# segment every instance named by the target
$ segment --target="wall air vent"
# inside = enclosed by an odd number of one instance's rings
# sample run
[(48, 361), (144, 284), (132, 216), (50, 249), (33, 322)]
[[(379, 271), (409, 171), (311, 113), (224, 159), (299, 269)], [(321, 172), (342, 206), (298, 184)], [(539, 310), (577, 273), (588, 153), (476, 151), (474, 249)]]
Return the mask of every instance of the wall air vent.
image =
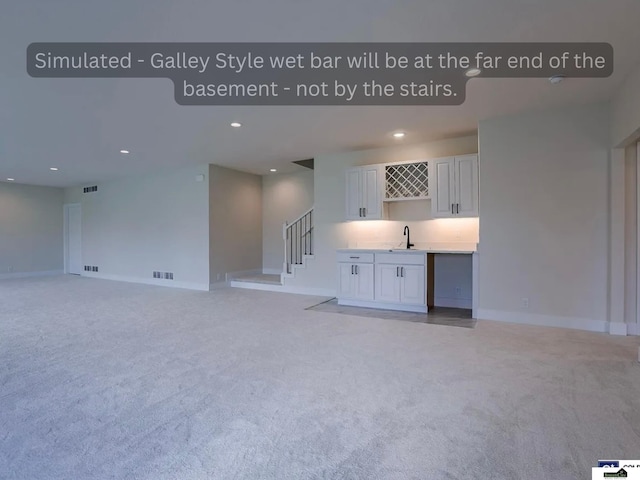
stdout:
[(84, 187), (83, 192), (84, 193), (88, 193), (97, 192), (98, 189), (97, 184), (96, 186)]
[(164, 272), (154, 271), (153, 274), (153, 278), (159, 279), (172, 280), (173, 280), (173, 273), (171, 272)]

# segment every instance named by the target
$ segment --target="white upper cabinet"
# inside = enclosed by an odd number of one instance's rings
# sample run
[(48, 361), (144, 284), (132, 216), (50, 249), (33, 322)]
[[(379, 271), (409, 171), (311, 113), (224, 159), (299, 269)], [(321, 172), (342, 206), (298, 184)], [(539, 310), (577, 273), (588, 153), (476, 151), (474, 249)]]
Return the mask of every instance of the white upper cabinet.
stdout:
[(383, 218), (382, 189), (382, 166), (374, 165), (349, 169), (346, 173), (346, 220), (377, 220)]
[(478, 216), (478, 155), (468, 155), (436, 159), (430, 161), (430, 171), (433, 179), (432, 188), (432, 213), (434, 217), (473, 217)]

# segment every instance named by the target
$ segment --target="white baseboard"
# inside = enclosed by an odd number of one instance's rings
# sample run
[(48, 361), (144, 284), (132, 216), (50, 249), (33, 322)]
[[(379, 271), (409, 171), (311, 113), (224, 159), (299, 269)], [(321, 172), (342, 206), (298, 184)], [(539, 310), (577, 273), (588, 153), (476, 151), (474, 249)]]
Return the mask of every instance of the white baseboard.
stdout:
[(626, 336), (628, 332), (628, 326), (626, 323), (618, 322), (609, 322), (609, 330), (608, 330), (611, 335), (615, 335)]
[(333, 290), (329, 289), (306, 287), (301, 287), (281, 285), (246, 282), (240, 282), (230, 281), (230, 287), (257, 290), (306, 295), (325, 297), (334, 297), (336, 292)]
[(282, 273), (282, 268), (263, 268), (262, 271), (263, 275), (264, 274), (278, 275)]
[(51, 271), (47, 271), (25, 272), (15, 272), (4, 274), (0, 274), (0, 280), (11, 279), (27, 278), (32, 277), (37, 277), (50, 276), (61, 275), (65, 274), (63, 270), (53, 270)]
[(498, 321), (522, 324), (577, 329), (605, 333), (609, 331), (608, 322), (584, 318), (574, 317), (553, 316), (527, 313), (484, 309), (478, 309), (476, 313), (477, 319)]
[(437, 307), (461, 308), (468, 309), (472, 309), (472, 299), (468, 298), (462, 298), (438, 297), (434, 297), (434, 306)]
[(639, 336), (640, 334), (640, 325), (637, 323), (631, 323), (627, 324), (627, 334), (631, 336)]
[(82, 276), (84, 277), (108, 280), (158, 286), (203, 291), (209, 291), (210, 288), (209, 284), (203, 284), (192, 282), (185, 282), (160, 279), (132, 277), (117, 275), (83, 272)]

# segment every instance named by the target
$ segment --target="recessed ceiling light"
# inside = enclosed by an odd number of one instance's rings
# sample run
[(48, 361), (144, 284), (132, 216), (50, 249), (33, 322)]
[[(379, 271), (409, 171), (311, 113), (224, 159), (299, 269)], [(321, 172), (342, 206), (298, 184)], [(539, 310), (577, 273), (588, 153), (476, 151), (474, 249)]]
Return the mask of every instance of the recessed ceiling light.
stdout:
[(238, 122), (232, 122), (230, 125), (235, 128), (238, 128), (242, 126), (242, 124)]
[(56, 167), (50, 167), (50, 170), (53, 171), (58, 171), (58, 168)]
[(397, 132), (392, 135), (396, 138), (403, 138), (406, 134), (403, 132)]
[(125, 154), (129, 154), (130, 152), (129, 150), (123, 149), (119, 151), (121, 152), (119, 153)]
[(465, 72), (465, 75), (468, 77), (474, 77), (480, 75), (481, 71), (480, 69), (476, 68), (471, 68)]
[(272, 169), (271, 167), (270, 172), (277, 172), (277, 169), (273, 168)]
[(560, 74), (556, 75), (554, 75), (549, 78), (549, 82), (554, 85), (559, 83), (563, 81), (565, 78), (565, 76)]
[(6, 180), (12, 182), (16, 180), (13, 178), (7, 178)]

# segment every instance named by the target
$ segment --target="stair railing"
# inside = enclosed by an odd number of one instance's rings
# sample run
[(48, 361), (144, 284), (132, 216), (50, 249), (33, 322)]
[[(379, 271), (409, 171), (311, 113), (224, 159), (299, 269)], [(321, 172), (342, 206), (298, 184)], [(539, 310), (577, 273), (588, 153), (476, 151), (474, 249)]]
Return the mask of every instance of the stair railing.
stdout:
[(292, 274), (293, 265), (301, 265), (305, 255), (313, 255), (313, 207), (291, 222), (284, 222), (283, 227), (284, 253), (283, 271), (288, 274)]

